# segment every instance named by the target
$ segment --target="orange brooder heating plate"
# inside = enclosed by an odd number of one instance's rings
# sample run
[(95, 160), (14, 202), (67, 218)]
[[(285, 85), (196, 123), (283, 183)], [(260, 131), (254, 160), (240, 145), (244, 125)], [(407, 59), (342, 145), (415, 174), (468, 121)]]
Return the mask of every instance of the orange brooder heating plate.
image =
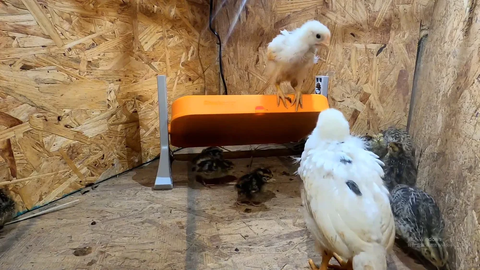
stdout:
[[(315, 127), (318, 116), (321, 111), (329, 108), (328, 101), (325, 96), (317, 94), (303, 95), (303, 107), (296, 112), (294, 107), (287, 102), (288, 109), (281, 103), (277, 106), (277, 95), (199, 95), (182, 97), (173, 102), (171, 121), (169, 126), (170, 140), (171, 144), (178, 147), (197, 147), (218, 146), (281, 143), (295, 142), (309, 135)], [(293, 99), (293, 95), (288, 96)]]

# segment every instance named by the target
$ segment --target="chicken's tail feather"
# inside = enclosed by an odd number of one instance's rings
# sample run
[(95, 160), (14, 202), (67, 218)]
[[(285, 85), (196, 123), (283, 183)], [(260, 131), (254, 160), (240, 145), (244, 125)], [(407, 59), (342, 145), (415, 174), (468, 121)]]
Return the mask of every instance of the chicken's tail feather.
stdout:
[(387, 263), (386, 259), (387, 251), (382, 245), (378, 244), (373, 244), (363, 251), (353, 257), (352, 263), (353, 265), (353, 269), (365, 270), (369, 269), (374, 270), (387, 270)]

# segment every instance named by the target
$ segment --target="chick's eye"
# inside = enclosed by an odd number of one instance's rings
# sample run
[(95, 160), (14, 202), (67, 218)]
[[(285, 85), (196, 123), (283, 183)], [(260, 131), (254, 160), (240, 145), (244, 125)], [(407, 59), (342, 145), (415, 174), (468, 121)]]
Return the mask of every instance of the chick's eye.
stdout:
[(316, 36), (317, 39), (320, 39), (321, 37), (320, 33), (319, 35), (318, 33)]

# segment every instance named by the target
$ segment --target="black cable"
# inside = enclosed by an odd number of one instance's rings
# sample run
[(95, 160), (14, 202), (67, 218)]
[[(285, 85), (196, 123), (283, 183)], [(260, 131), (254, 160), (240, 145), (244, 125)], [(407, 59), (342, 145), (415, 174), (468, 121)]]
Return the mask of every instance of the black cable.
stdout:
[(173, 154), (179, 151), (184, 149), (184, 147), (180, 147), (174, 150), (170, 150), (171, 154)]
[(222, 48), (220, 36), (218, 34), (214, 28), (213, 30), (212, 24), (212, 20), (213, 20), (212, 16), (213, 10), (213, 0), (210, 0), (210, 5), (209, 24), (209, 28), (212, 33), (217, 37), (219, 48), (219, 65), (220, 73), (224, 87), (225, 96), (226, 95), (228, 95), (228, 93), (225, 79), (224, 77), (222, 59)]

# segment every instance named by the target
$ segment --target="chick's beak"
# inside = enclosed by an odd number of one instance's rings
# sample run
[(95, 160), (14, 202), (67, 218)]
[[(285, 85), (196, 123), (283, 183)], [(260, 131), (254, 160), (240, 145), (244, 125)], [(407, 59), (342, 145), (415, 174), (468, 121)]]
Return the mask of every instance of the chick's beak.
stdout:
[(330, 43), (330, 36), (327, 36), (324, 40), (319, 43), (317, 43), (317, 46), (322, 46), (326, 48), (327, 49), (329, 49)]
[(331, 37), (329, 34), (323, 42), (324, 45), (329, 46), (330, 44)]
[(270, 183), (278, 181), (276, 179), (272, 177), (273, 178), (271, 178), (267, 181), (265, 182)]

